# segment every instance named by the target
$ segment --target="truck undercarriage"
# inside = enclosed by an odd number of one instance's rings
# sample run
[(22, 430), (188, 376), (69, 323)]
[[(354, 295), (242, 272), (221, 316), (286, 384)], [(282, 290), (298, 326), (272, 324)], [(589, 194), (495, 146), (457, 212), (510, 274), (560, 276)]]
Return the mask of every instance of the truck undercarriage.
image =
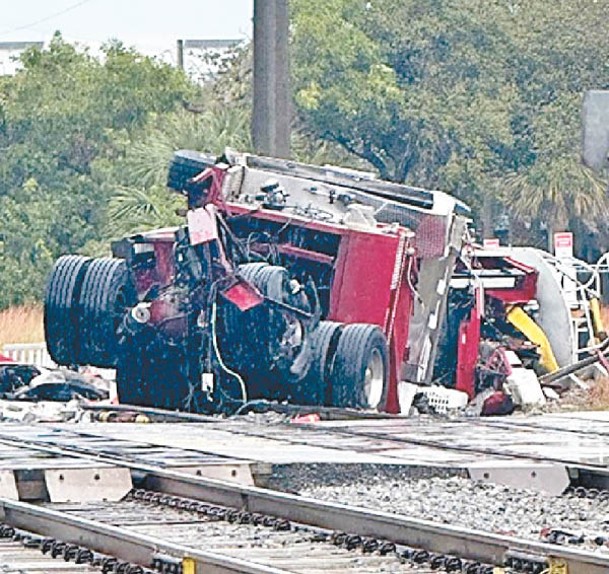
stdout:
[(538, 269), (510, 253), (483, 252), (468, 239), (469, 208), (448, 195), (381, 181), (365, 173), (227, 152), (221, 159), (185, 151), (176, 153), (169, 170), (168, 187), (187, 196), (186, 225), (177, 229), (162, 229), (125, 238), (112, 246), (113, 257), (93, 259), (69, 254), (58, 259), (48, 283), (45, 305), (45, 330), (49, 353), (58, 364), (116, 368), (120, 402), (200, 412), (234, 412), (248, 401), (259, 399), (398, 412), (408, 411), (403, 385), (416, 385), (418, 390), (450, 389), (471, 400), (483, 391), (514, 394), (512, 387), (531, 382), (537, 372), (559, 368), (545, 333), (531, 318), (537, 294)]

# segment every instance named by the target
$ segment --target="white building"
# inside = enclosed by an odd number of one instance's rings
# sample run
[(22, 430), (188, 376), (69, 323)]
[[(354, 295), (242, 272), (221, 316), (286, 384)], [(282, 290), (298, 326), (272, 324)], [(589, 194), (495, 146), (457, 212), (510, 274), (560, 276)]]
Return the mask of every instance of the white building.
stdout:
[(38, 41), (16, 41), (12, 42), (0, 42), (0, 75), (14, 75), (19, 67), (18, 59), (22, 52), (31, 47), (35, 47), (42, 48), (44, 44)]
[[(225, 56), (243, 41), (230, 39), (226, 40), (219, 39), (195, 40), (187, 39), (182, 42), (182, 65), (192, 79), (199, 82), (203, 81), (216, 71), (212, 63), (212, 56)], [(36, 41), (16, 42), (0, 42), (0, 75), (14, 75), (19, 67), (18, 59), (22, 52), (32, 46), (43, 48), (48, 42)], [(166, 42), (141, 43), (134, 46), (136, 50), (144, 55), (156, 58), (164, 62), (177, 66), (179, 62), (179, 47), (178, 42)], [(98, 57), (102, 55), (101, 48), (103, 42), (85, 42), (65, 37), (66, 41), (72, 43), (82, 50), (88, 50), (91, 55)]]

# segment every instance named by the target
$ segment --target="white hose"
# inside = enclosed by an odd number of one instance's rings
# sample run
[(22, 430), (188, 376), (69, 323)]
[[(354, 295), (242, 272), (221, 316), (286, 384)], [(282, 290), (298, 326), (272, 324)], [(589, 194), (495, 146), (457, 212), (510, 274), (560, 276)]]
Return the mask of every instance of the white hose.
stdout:
[(242, 399), (243, 403), (247, 402), (247, 393), (244, 381), (240, 375), (231, 369), (223, 362), (217, 342), (216, 329), (216, 323), (217, 309), (216, 296), (214, 296), (212, 306), (211, 320), (212, 334), (212, 344), (218, 360), (222, 369), (237, 379), (241, 389)]

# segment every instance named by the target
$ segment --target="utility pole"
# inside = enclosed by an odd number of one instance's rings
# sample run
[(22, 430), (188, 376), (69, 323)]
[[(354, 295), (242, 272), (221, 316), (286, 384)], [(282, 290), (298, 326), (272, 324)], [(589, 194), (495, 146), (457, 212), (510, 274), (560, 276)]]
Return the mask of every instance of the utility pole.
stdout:
[(184, 70), (184, 42), (182, 39), (178, 39), (177, 42), (177, 64), (178, 68)]
[(259, 154), (286, 158), (290, 156), (291, 101), (289, 83), (288, 44), (289, 23), (288, 12), (288, 0), (254, 0), (254, 67), (252, 137), (255, 150)]

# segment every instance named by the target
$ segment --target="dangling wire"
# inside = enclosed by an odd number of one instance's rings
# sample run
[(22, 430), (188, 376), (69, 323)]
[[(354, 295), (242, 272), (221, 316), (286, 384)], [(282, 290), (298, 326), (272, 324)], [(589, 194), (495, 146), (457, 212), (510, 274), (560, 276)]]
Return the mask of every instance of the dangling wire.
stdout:
[[(212, 285), (210, 296), (212, 301), (210, 321), (211, 329), (211, 342), (217, 359), (222, 369), (237, 380), (240, 387), (243, 403), (247, 402), (247, 392), (245, 383), (241, 375), (231, 369), (224, 363), (218, 346), (216, 325), (217, 321), (217, 282)], [(220, 389), (220, 391), (226, 398), (230, 398), (233, 402), (235, 400), (229, 397)]]

